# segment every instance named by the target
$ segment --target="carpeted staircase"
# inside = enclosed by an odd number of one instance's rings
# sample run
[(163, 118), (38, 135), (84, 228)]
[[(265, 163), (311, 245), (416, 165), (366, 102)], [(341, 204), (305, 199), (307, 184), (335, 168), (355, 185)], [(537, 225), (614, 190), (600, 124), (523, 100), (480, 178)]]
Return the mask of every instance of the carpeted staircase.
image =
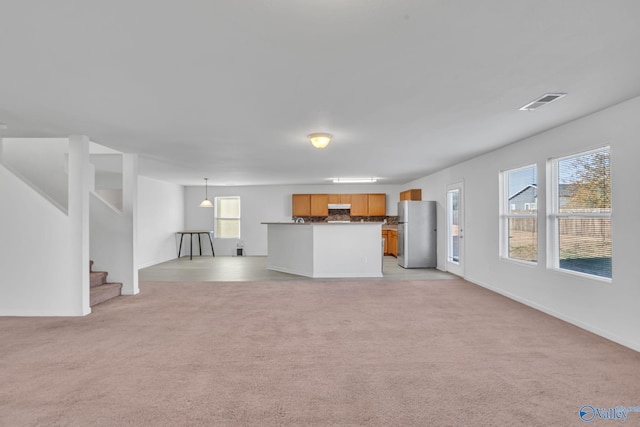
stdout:
[(93, 261), (90, 261), (90, 305), (91, 307), (121, 295), (122, 283), (107, 283), (107, 272), (94, 272), (92, 269), (93, 265)]

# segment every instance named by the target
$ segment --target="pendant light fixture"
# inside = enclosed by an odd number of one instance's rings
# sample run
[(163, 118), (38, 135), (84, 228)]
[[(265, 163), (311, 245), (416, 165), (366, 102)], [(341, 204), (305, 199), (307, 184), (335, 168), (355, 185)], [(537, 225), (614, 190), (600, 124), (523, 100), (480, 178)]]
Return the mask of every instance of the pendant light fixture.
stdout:
[(332, 135), (327, 133), (312, 133), (308, 135), (310, 141), (315, 148), (322, 149), (328, 146), (331, 140)]
[(204, 178), (205, 182), (205, 199), (201, 202), (199, 206), (202, 207), (213, 207), (213, 206), (212, 202), (208, 199), (208, 186), (207, 184), (208, 178)]

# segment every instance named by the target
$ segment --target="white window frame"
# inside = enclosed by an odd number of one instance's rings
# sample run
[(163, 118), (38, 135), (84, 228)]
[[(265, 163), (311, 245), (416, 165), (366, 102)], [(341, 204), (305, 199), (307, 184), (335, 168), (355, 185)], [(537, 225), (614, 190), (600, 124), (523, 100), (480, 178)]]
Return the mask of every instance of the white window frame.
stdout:
[[(240, 196), (218, 196), (214, 198), (214, 237), (221, 239), (241, 239), (241, 200)], [(218, 205), (221, 199), (238, 199), (238, 217), (218, 217)], [(230, 237), (223, 237), (219, 236), (218, 224), (218, 220), (238, 220), (238, 236)]]
[[(538, 180), (538, 168), (536, 163), (532, 163), (521, 167), (500, 171), (500, 246), (499, 250), (501, 259), (533, 266), (537, 266), (540, 256), (540, 243), (538, 211), (534, 213), (511, 213), (509, 208), (514, 208), (516, 204), (511, 204), (509, 200), (509, 181), (508, 177), (510, 173), (516, 172), (534, 167), (536, 174), (536, 187)], [(537, 240), (537, 257), (538, 261), (532, 261), (509, 257), (509, 220), (512, 218), (535, 218), (536, 222), (536, 227), (538, 231)]]
[(547, 163), (547, 229), (547, 257), (546, 262), (548, 270), (553, 270), (562, 273), (577, 276), (607, 283), (612, 283), (612, 278), (609, 278), (567, 269), (560, 268), (560, 256), (559, 252), (560, 248), (559, 235), (559, 220), (562, 218), (578, 217), (583, 218), (612, 218), (611, 212), (607, 213), (559, 213), (559, 196), (558, 192), (559, 186), (558, 166), (560, 161), (567, 159), (579, 157), (602, 151), (607, 150), (611, 153), (611, 149), (609, 145), (605, 145), (600, 147), (559, 157), (549, 159)]

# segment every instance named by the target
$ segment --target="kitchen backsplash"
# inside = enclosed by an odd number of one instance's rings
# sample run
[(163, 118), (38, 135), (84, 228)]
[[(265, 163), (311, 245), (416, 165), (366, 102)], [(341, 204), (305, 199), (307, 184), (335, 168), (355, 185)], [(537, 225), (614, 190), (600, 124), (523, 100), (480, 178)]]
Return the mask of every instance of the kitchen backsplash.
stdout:
[[(321, 222), (336, 221), (367, 222), (385, 222), (388, 224), (394, 225), (398, 223), (398, 216), (350, 216), (350, 209), (331, 209), (328, 216), (313, 216), (304, 218), (305, 222)], [(295, 219), (295, 217), (291, 219)]]
[(350, 221), (350, 209), (329, 209), (328, 212), (329, 214), (324, 221)]

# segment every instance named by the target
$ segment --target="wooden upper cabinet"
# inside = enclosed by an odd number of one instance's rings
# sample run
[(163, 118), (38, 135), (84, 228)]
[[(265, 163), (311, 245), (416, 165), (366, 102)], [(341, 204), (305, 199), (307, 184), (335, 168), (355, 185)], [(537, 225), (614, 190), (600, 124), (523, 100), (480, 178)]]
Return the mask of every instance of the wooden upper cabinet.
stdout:
[(369, 194), (352, 194), (350, 204), (351, 202), (350, 216), (368, 216), (369, 214), (368, 198)]
[(409, 189), (411, 190), (407, 190), (400, 193), (400, 200), (415, 200), (419, 201), (422, 200), (422, 194), (421, 189)]
[(310, 212), (311, 216), (328, 216), (328, 211), (329, 195), (327, 194), (311, 194), (310, 197)]
[(292, 217), (307, 217), (311, 215), (311, 195), (307, 194), (292, 194)]
[(368, 216), (386, 216), (386, 194), (368, 194)]
[(339, 203), (344, 204), (350, 204), (351, 202), (351, 194), (339, 194)]
[(316, 216), (320, 217), (329, 215), (328, 208), (329, 204), (351, 204), (350, 216), (386, 216), (386, 194), (381, 193), (379, 194), (292, 194), (292, 217), (303, 217)]
[(333, 204), (350, 204), (351, 202), (351, 194), (329, 194), (328, 197), (328, 203)]

